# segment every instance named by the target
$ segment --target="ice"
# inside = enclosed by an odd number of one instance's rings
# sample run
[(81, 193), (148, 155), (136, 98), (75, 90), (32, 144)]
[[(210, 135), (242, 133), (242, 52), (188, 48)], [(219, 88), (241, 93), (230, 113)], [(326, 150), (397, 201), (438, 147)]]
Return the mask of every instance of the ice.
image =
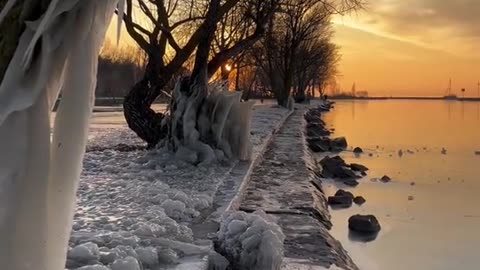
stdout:
[(107, 267), (102, 265), (88, 265), (90, 266), (85, 266), (75, 269), (78, 270), (109, 270), (111, 269)]
[(73, 260), (80, 261), (85, 261), (85, 262), (98, 260), (99, 258), (99, 250), (97, 244), (89, 242), (77, 246), (70, 250), (68, 254), (68, 258)]
[(147, 247), (145, 248), (138, 248), (135, 250), (138, 255), (138, 258), (143, 265), (147, 267), (152, 267), (156, 265), (158, 265), (159, 257), (158, 259), (158, 254), (156, 249), (152, 247)]
[[(194, 240), (192, 225), (199, 218), (199, 213), (212, 207), (217, 189), (225, 179), (228, 172), (237, 163), (225, 164), (213, 164), (206, 166), (196, 166), (186, 161), (176, 159), (176, 155), (161, 148), (148, 151), (117, 151), (115, 147), (118, 143), (140, 144), (138, 138), (126, 126), (103, 127), (92, 129), (88, 146), (109, 150), (89, 151), (85, 154), (84, 168), (77, 194), (77, 205), (74, 217), (74, 230), (70, 239), (70, 246), (74, 248), (87, 242), (96, 243), (100, 251), (96, 262), (110, 267), (113, 262), (130, 256), (139, 260), (140, 267), (146, 267), (145, 261), (138, 252), (138, 248), (156, 248), (158, 263), (161, 267), (182, 262), (189, 256), (209, 256), (211, 260), (217, 260), (221, 266), (223, 259), (212, 254), (212, 245), (200, 244)], [(283, 109), (260, 106), (254, 108), (252, 119), (252, 131), (253, 153), (258, 154), (261, 145), (287, 111)], [(70, 269), (86, 266), (86, 262), (75, 262)], [(242, 227), (233, 223), (231, 233)]]
[(114, 270), (141, 270), (140, 266), (137, 260), (133, 257), (130, 257), (130, 256), (123, 259), (118, 259), (111, 265), (111, 269)]
[(221, 250), (224, 254), (237, 268), (244, 269), (278, 269), (281, 265), (283, 257), (283, 246), (284, 236), (279, 226), (270, 220), (264, 212), (259, 211), (252, 214), (248, 214), (243, 212), (232, 212), (227, 214), (222, 223), (218, 235), (218, 241)]

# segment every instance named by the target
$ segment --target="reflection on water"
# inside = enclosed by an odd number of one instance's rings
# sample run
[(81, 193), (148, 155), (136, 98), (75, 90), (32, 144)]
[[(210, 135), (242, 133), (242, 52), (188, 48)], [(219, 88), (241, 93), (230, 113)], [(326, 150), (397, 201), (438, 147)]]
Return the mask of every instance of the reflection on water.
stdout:
[[(334, 227), (331, 232), (343, 243), (354, 259), (358, 261), (362, 269), (396, 270), (413, 269), (431, 270), (470, 269), (478, 269), (480, 214), (480, 156), (475, 155), (475, 151), (480, 151), (480, 105), (475, 102), (443, 101), (346, 101), (338, 102), (335, 109), (324, 117), (328, 125), (335, 127), (335, 136), (346, 136), (351, 147), (360, 146), (368, 153), (358, 157), (348, 151), (341, 155), (349, 162), (361, 163), (370, 168), (369, 174), (358, 187), (350, 190), (356, 195), (363, 195), (367, 201), (362, 207), (355, 206), (349, 209), (332, 211)], [(348, 217), (355, 214), (375, 214), (382, 225), (382, 230), (375, 240), (370, 242), (360, 241), (348, 234)], [(390, 183), (386, 184), (371, 181), (372, 178), (379, 178), (386, 174), (394, 180)], [(337, 187), (331, 182), (326, 189), (328, 194), (333, 194)], [(442, 154), (442, 148), (446, 148), (446, 154)], [(402, 149), (403, 155), (397, 153)]]

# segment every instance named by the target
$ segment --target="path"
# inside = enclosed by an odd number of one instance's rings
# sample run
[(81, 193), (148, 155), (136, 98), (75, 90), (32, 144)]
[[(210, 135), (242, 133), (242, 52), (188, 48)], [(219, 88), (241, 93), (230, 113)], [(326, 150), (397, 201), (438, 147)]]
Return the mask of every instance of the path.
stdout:
[(323, 267), (329, 268), (333, 264), (348, 270), (354, 270), (358, 269), (342, 247), (340, 243), (329, 234), (328, 230), (331, 226), (328, 210), (319, 180), (314, 176), (312, 159), (305, 145), (303, 113), (303, 108), (295, 111), (273, 137), (261, 161), (254, 167), (244, 196), (239, 209), (248, 212), (263, 210), (272, 216), (281, 227), (286, 237), (285, 242), (285, 257), (283, 269), (319, 269)]

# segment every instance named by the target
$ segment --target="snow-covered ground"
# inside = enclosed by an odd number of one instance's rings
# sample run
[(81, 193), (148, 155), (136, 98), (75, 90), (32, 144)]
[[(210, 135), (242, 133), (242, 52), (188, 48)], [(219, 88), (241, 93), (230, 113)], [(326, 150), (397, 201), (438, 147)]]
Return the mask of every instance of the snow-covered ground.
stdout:
[[(100, 112), (94, 114), (88, 146), (89, 151), (85, 155), (84, 168), (77, 196), (78, 197), (67, 263), (67, 268), (74, 269), (89, 265), (100, 265), (95, 268), (82, 268), (82, 269), (111, 269), (116, 270), (133, 269), (174, 269), (161, 267), (159, 265), (172, 267), (187, 257), (191, 258), (197, 256), (201, 264), (204, 255), (212, 251), (211, 242), (193, 238), (192, 222), (197, 221), (202, 211), (206, 211), (212, 207), (215, 193), (236, 163), (195, 166), (175, 159), (173, 154), (163, 150), (141, 151), (134, 149), (142, 144), (124, 124), (121, 112)], [(258, 154), (264, 141), (287, 113), (287, 110), (265, 106), (254, 106), (252, 125), (252, 140), (254, 147), (254, 154)], [(121, 144), (136, 147), (115, 147)]]

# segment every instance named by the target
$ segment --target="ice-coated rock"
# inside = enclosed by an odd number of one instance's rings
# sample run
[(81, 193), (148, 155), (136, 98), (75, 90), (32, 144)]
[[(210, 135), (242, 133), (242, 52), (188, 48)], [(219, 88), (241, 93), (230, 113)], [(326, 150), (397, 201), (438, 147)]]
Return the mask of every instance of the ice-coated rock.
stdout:
[(85, 262), (98, 260), (99, 258), (99, 250), (97, 244), (89, 242), (77, 246), (72, 249), (68, 252), (68, 258), (73, 260)]
[(232, 212), (227, 214), (222, 223), (218, 234), (218, 238), (220, 249), (225, 256), (235, 265), (242, 269), (278, 269), (282, 263), (284, 247), (283, 246), (284, 236), (279, 226), (273, 222), (270, 222), (267, 215), (263, 212), (258, 211), (252, 214), (248, 214), (243, 212)]
[(146, 266), (150, 266), (151, 267), (157, 265), (159, 260), (157, 250), (153, 247), (148, 247), (142, 248), (144, 247), (140, 247), (136, 249), (135, 250), (138, 255), (138, 258), (142, 264)]
[(128, 256), (124, 259), (118, 259), (111, 265), (111, 269), (114, 270), (141, 270), (140, 266), (136, 258)]
[(165, 264), (172, 264), (177, 262), (178, 261), (178, 257), (177, 253), (173, 250), (169, 248), (158, 248), (157, 246), (157, 253), (159, 262)]
[(111, 269), (103, 265), (87, 265), (89, 266), (85, 266), (75, 269), (78, 270), (109, 270)]

